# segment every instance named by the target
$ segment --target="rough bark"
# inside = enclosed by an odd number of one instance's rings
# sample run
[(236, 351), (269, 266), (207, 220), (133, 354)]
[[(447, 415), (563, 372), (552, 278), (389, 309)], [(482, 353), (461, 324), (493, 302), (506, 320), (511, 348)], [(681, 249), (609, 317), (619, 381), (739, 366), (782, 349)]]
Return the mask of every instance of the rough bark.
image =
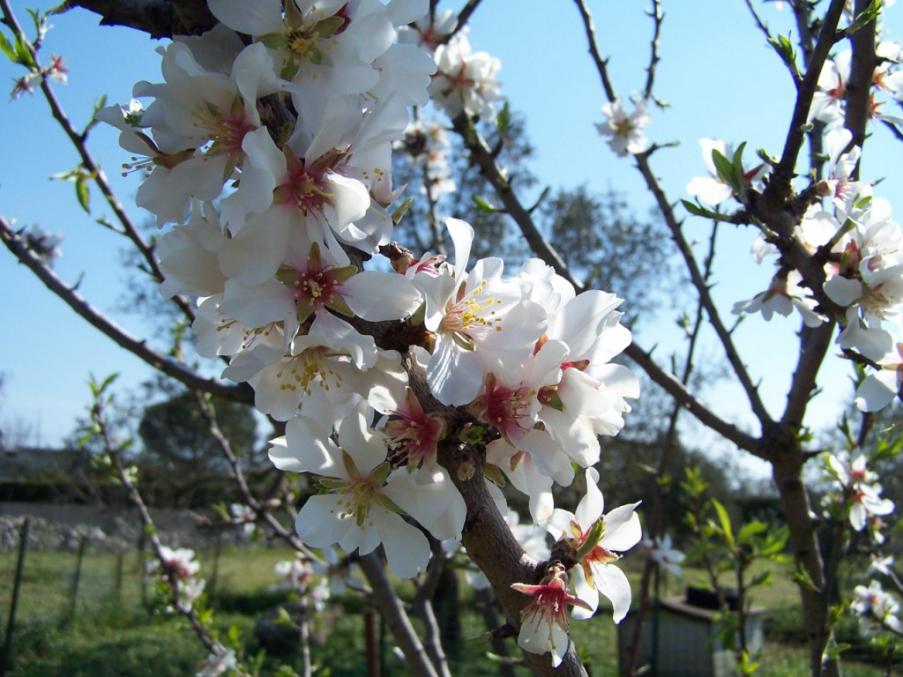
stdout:
[(208, 8), (205, 0), (68, 0), (66, 8), (82, 7), (101, 16), (100, 24), (107, 26), (125, 26), (148, 33), (152, 38), (162, 38), (180, 34), (189, 35), (202, 33), (212, 28), (216, 21)]

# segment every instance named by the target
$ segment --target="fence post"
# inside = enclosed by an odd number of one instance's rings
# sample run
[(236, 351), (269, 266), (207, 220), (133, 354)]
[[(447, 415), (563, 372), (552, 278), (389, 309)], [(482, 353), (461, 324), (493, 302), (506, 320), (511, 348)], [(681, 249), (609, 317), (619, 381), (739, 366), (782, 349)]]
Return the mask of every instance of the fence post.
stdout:
[(76, 568), (70, 593), (70, 601), (68, 613), (64, 624), (69, 624), (73, 622), (75, 618), (78, 592), (81, 576), (84, 553), (87, 542), (86, 536), (82, 535), (79, 539)]
[(369, 607), (365, 607), (363, 611), (364, 621), (365, 647), (365, 652), (367, 671), (368, 677), (380, 677), (380, 660), (379, 641), (377, 637), (377, 630), (375, 620), (376, 615), (373, 608)]
[(27, 547), (30, 520), (27, 516), (23, 522), (20, 532), (19, 547), (11, 603), (8, 617), (5, 640), (0, 661), (0, 677), (4, 676), (11, 664), (11, 655), (12, 639), (21, 584), (23, 575), (25, 554)]
[(114, 578), (114, 598), (117, 605), (121, 605), (123, 576), (124, 558), (124, 552), (120, 550), (117, 555)]
[(137, 567), (140, 579), (141, 604), (146, 610), (148, 606), (147, 593), (147, 574), (145, 560), (145, 553), (146, 537), (145, 530), (143, 529), (139, 533), (138, 550), (138, 558)]
[(222, 531), (217, 529), (214, 545), (213, 560), (211, 572), (208, 582), (207, 590), (208, 592), (208, 599), (212, 600), (215, 596), (218, 582), (219, 568), (222, 546)]

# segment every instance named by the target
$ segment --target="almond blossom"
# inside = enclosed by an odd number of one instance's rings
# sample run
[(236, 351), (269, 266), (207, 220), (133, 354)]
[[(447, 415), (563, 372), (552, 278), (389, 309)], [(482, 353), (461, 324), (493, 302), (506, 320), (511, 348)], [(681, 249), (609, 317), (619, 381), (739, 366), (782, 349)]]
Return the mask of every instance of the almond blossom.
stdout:
[(597, 609), (600, 594), (608, 598), (613, 605), (613, 619), (617, 624), (624, 618), (630, 606), (631, 596), (630, 584), (626, 576), (614, 563), (621, 557), (620, 553), (630, 549), (640, 541), (642, 535), (639, 518), (635, 512), (640, 503), (623, 505), (603, 515), (604, 507), (603, 496), (597, 485), (599, 478), (598, 472), (593, 467), (585, 471), (586, 493), (577, 506), (575, 513), (556, 508), (546, 528), (553, 537), (566, 543), (573, 548), (578, 565), (573, 569), (574, 587), (577, 597), (586, 603), (574, 611), (574, 618), (587, 618), (593, 615)]
[(393, 470), (386, 460), (387, 448), (382, 434), (369, 428), (366, 422), (366, 407), (358, 407), (354, 413), (344, 419), (338, 427), (338, 445), (330, 439), (320, 424), (306, 418), (294, 418), (288, 423), (285, 437), (273, 441), (269, 459), (281, 470), (315, 473), (324, 477), (319, 484), (325, 492), (309, 498), (296, 517), (296, 530), (304, 543), (320, 548), (338, 544), (346, 551), (366, 555), (382, 542), (391, 569), (400, 577), (407, 578), (424, 569), (430, 557), (430, 547), (424, 535), (400, 516), (407, 513), (439, 539), (460, 537), (465, 511), (463, 500), (443, 470), (435, 468), (412, 474), (406, 469)]
[(589, 605), (582, 599), (567, 592), (568, 582), (564, 566), (559, 563), (554, 563), (549, 567), (548, 572), (539, 584), (514, 583), (511, 587), (515, 590), (533, 597), (532, 601), (521, 611), (521, 624), (518, 636), (518, 645), (525, 650), (536, 654), (551, 653), (552, 667), (558, 667), (561, 663), (570, 643), (568, 633), (569, 623), (567, 610), (570, 605), (589, 610)]
[(647, 110), (647, 104), (646, 100), (640, 100), (635, 103), (633, 112), (628, 114), (623, 103), (619, 98), (602, 106), (602, 112), (606, 119), (603, 123), (595, 123), (596, 128), (600, 135), (608, 137), (608, 143), (615, 154), (622, 157), (631, 154), (641, 153), (648, 149), (648, 141), (643, 130), (650, 124), (650, 116)]

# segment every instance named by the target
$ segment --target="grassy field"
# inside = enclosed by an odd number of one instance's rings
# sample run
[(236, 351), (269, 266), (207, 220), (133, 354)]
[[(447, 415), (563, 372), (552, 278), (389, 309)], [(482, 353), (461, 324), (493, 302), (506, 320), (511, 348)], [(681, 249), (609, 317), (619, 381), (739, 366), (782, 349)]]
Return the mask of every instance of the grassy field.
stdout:
[[(75, 553), (28, 552), (13, 641), (13, 676), (59, 676), (152, 675), (162, 677), (191, 674), (205, 651), (181, 621), (147, 610), (142, 604), (142, 577), (136, 553), (124, 556), (120, 585), (115, 555), (86, 553), (73, 619), (70, 604), (76, 557)], [(218, 626), (224, 631), (232, 625), (240, 631), (247, 654), (253, 656), (261, 650), (252, 631), (258, 615), (284, 601), (284, 594), (272, 589), (277, 580), (273, 572), (274, 563), (291, 556), (286, 550), (254, 548), (246, 550), (224, 550), (219, 561), (212, 604)], [(361, 604), (352, 599), (318, 615), (311, 654), (322, 675), (365, 675), (363, 616), (353, 611)], [(617, 675), (616, 628), (603, 613), (591, 621), (572, 624), (573, 636), (594, 676)], [(458, 675), (498, 675), (495, 666), (484, 658), (489, 643), (480, 636), (487, 630), (476, 613), (465, 613), (462, 619), (463, 643), (450, 653), (452, 671)], [(799, 614), (797, 593), (791, 584), (778, 577), (777, 584), (760, 590), (754, 603), (768, 608), (766, 627), (791, 628)], [(779, 677), (793, 677), (806, 674), (806, 651), (801, 645), (767, 641), (761, 674)], [(0, 554), (0, 611), (4, 620), (9, 606), (15, 563), (15, 553)], [(391, 641), (387, 635), (383, 653), (384, 675), (405, 675), (403, 665), (391, 650)], [(274, 674), (282, 663), (297, 668), (297, 655), (267, 656), (261, 674)], [(862, 677), (884, 674), (876, 667), (847, 663), (844, 675)], [(203, 573), (212, 584), (212, 554), (202, 552)], [(683, 584), (673, 580), (665, 580), (666, 592), (677, 593)], [(699, 575), (691, 570), (687, 572), (688, 583)]]

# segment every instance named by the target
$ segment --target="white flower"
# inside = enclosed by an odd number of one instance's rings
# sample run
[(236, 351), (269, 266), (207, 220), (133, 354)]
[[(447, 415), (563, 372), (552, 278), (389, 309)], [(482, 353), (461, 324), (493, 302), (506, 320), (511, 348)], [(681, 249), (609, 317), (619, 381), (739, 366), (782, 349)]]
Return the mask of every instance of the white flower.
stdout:
[(826, 321), (825, 317), (815, 311), (817, 303), (806, 289), (801, 286), (802, 276), (798, 271), (791, 269), (778, 272), (773, 278), (768, 290), (759, 293), (751, 299), (735, 303), (732, 312), (735, 314), (760, 312), (766, 321), (770, 321), (775, 312), (787, 318), (795, 308), (800, 314), (806, 326), (815, 327)]
[(234, 651), (231, 648), (222, 653), (211, 653), (198, 667), (195, 677), (219, 677), (231, 671), (237, 671), (239, 668), (237, 658)]
[(408, 579), (424, 569), (430, 557), (429, 543), (422, 533), (403, 519), (400, 512), (407, 513), (439, 539), (460, 537), (466, 510), (463, 500), (444, 471), (438, 468), (422, 469), (413, 473), (404, 468), (393, 471), (386, 461), (387, 447), (383, 436), (366, 425), (366, 407), (360, 406), (338, 426), (338, 446), (330, 439), (320, 424), (305, 418), (295, 418), (288, 423), (284, 440), (275, 440), (269, 454), (271, 461), (281, 470), (315, 473), (324, 476), (319, 485), (327, 492), (309, 497), (296, 517), (296, 530), (305, 543), (320, 549), (337, 543), (347, 552), (357, 551), (364, 556), (383, 543), (390, 569), (400, 577)]
[(478, 116), (492, 120), (495, 114), (493, 102), (500, 98), (500, 85), (496, 78), (502, 65), (499, 60), (485, 52), (473, 52), (466, 33), (460, 32), (449, 43), (438, 46), (434, 56), (437, 68), (430, 87), (430, 93), (435, 103), (444, 109), (452, 119), (463, 112), (470, 116)]
[(539, 654), (551, 652), (552, 667), (559, 667), (569, 646), (567, 606), (572, 605), (585, 609), (589, 607), (584, 600), (567, 592), (567, 576), (561, 563), (556, 563), (549, 567), (549, 572), (538, 585), (519, 583), (511, 584), (513, 589), (533, 597), (532, 601), (521, 611), (521, 625), (518, 636), (518, 645), (526, 651)]
[(635, 511), (639, 503), (623, 505), (603, 515), (604, 505), (603, 496), (597, 485), (599, 474), (594, 468), (588, 468), (585, 473), (587, 492), (578, 505), (575, 514), (559, 508), (555, 510), (547, 526), (553, 537), (570, 543), (576, 551), (579, 564), (573, 571), (576, 596), (587, 603), (585, 607), (574, 610), (574, 618), (588, 618), (594, 614), (598, 604), (600, 594), (605, 596), (612, 602), (614, 622), (618, 623), (624, 618), (630, 606), (631, 596), (630, 584), (626, 576), (614, 563), (621, 557), (621, 553), (636, 545), (642, 537), (640, 522)]
[(602, 112), (606, 118), (605, 122), (595, 124), (596, 128), (600, 135), (608, 137), (608, 143), (612, 150), (619, 156), (641, 153), (648, 149), (648, 141), (643, 130), (650, 124), (650, 116), (647, 110), (647, 103), (644, 99), (637, 101), (634, 105), (634, 111), (628, 115), (620, 98), (614, 101), (607, 103), (602, 107)]
[(663, 536), (657, 537), (653, 540), (648, 539), (644, 539), (642, 543), (642, 547), (647, 550), (652, 560), (659, 566), (667, 570), (677, 577), (681, 577), (683, 573), (680, 565), (685, 560), (685, 554), (680, 550), (673, 548), (670, 534), (664, 534)]
[(898, 603), (894, 596), (884, 590), (879, 581), (871, 581), (868, 587), (857, 585), (854, 590), (854, 598), (850, 605), (851, 611), (859, 617), (861, 630), (867, 635), (872, 635), (886, 628), (898, 633), (903, 632), (903, 625), (898, 616), (900, 608)]
[(899, 396), (903, 387), (903, 343), (896, 343), (888, 352), (877, 361), (879, 369), (867, 375), (856, 391), (855, 404), (862, 411), (873, 412), (881, 410)]

